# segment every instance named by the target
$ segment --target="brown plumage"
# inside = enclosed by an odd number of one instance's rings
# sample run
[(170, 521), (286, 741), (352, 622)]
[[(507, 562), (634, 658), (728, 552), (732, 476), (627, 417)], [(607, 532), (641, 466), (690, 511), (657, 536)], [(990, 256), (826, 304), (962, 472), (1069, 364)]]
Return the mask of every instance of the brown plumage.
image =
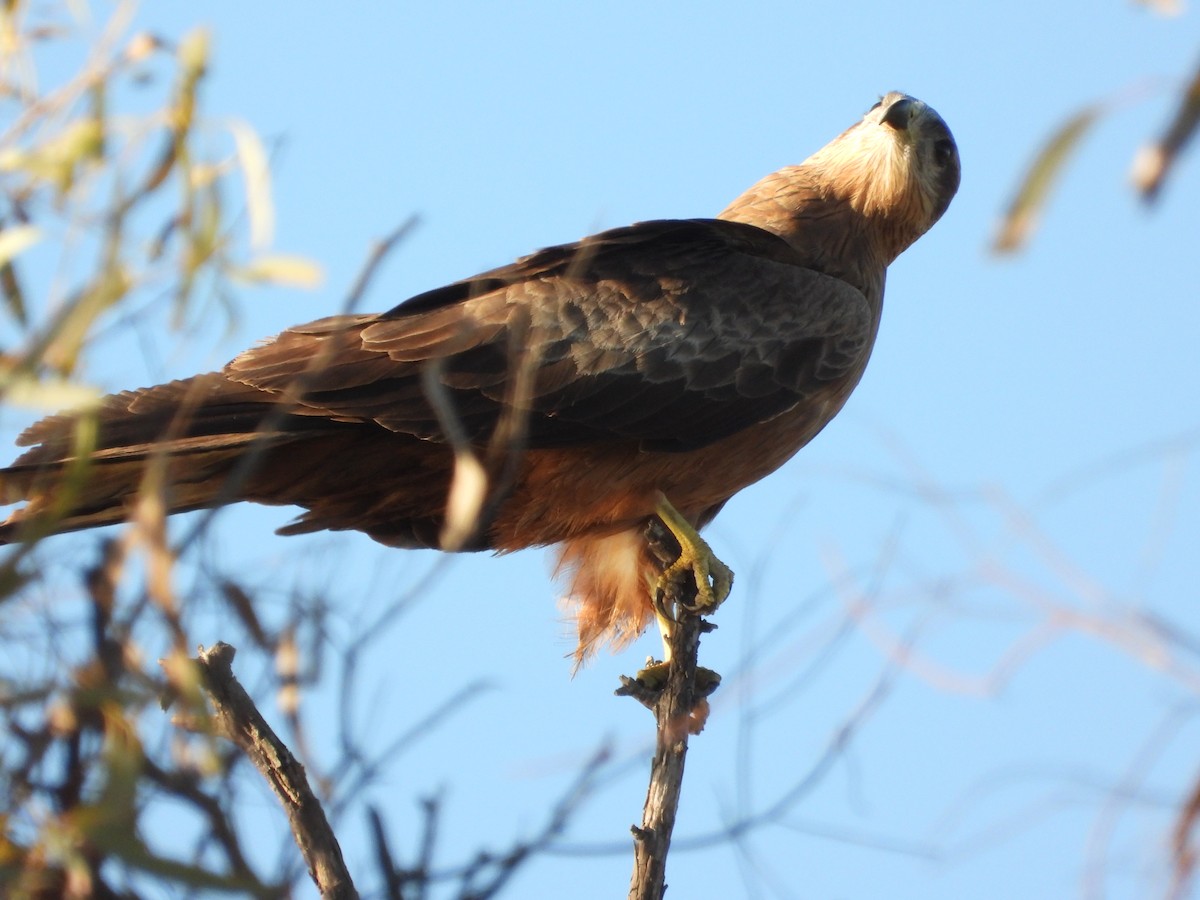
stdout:
[(19, 539), (27, 522), (62, 531), (120, 522), (139, 488), (148, 458), (166, 459), (170, 511), (193, 510), (240, 500), (301, 506), (306, 510), (284, 533), (353, 528), (393, 547), (446, 547), (447, 499), (459, 459), (476, 458), (487, 476), (473, 528), (456, 532), (453, 549), (511, 550), (557, 543), (578, 611), (580, 659), (604, 638), (620, 642), (639, 633), (652, 615), (643, 529), (662, 495), (697, 528), (707, 523), (733, 494), (777, 468), (822, 429), (861, 378), (879, 324), (886, 266), (942, 216), (959, 184), (959, 162), (952, 136), (941, 118), (922, 102), (891, 92), (853, 126), (801, 165), (785, 168), (750, 188), (715, 219), (649, 221), (536, 253), (505, 267), (418, 296), (384, 314), (333, 317), (293, 328), (234, 359), (223, 371), (105, 398), (85, 477), (61, 517), (48, 524), (74, 451), (76, 415), (54, 415), (32, 426), (19, 441), (30, 449), (0, 475), (4, 501), (29, 501), (0, 526), (0, 541)]

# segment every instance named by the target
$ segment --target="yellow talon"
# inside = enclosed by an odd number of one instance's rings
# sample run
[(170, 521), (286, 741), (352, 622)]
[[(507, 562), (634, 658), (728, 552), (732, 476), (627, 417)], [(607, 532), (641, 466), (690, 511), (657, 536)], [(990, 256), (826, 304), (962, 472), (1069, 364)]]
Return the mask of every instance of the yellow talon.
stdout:
[(686, 572), (691, 573), (697, 587), (695, 606), (688, 609), (693, 612), (712, 612), (729, 596), (733, 582), (733, 571), (716, 557), (712, 550), (695, 529), (669, 502), (665, 497), (660, 498), (655, 510), (657, 517), (676, 539), (681, 548), (678, 558), (661, 573), (652, 592), (656, 599), (662, 595), (673, 580)]
[[(666, 686), (670, 665), (669, 661), (648, 661), (646, 666), (637, 672), (635, 679), (645, 688), (651, 690), (661, 690)], [(697, 667), (696, 672), (695, 689), (698, 696), (706, 697), (713, 693), (719, 686), (722, 680), (721, 676), (713, 670), (703, 667)]]
[[(650, 660), (634, 679), (642, 691), (661, 692), (666, 686), (672, 666), (671, 638), (677, 621), (673, 604), (682, 605), (689, 612), (696, 614), (713, 612), (728, 596), (733, 584), (733, 572), (718, 558), (692, 525), (674, 508), (664, 496), (660, 495), (654, 511), (663, 527), (672, 534), (680, 548), (678, 556), (656, 578), (649, 576), (647, 581), (663, 646), (663, 661)], [(703, 727), (708, 708), (705, 698), (715, 690), (722, 679), (713, 670), (697, 667), (693, 687), (697, 704), (687, 718), (688, 733), (698, 734)], [(689, 574), (694, 581), (697, 589), (694, 605), (681, 604), (674, 585)], [(661, 563), (670, 550), (655, 539), (653, 543), (655, 554)], [(645, 696), (639, 696), (640, 701), (648, 705)]]
[(644, 687), (651, 690), (660, 690), (666, 686), (669, 670), (669, 662), (650, 662), (635, 675), (635, 680)]

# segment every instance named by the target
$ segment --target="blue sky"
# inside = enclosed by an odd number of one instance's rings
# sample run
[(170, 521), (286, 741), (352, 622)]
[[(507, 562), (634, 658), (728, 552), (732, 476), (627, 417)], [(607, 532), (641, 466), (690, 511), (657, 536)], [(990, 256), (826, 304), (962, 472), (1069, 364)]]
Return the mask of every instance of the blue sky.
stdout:
[[(891, 268), (882, 331), (867, 376), (838, 420), (783, 470), (731, 501), (708, 538), (740, 577), (702, 659), (727, 677), (707, 732), (693, 743), (679, 841), (768, 806), (815, 769), (847, 721), (869, 706), (844, 749), (779, 820), (753, 831), (743, 844), (676, 853), (669, 872), (672, 897), (965, 897), (1148, 896), (1164, 890), (1171, 810), (1195, 777), (1200, 664), (1145, 623), (1194, 631), (1200, 500), (1196, 256), (1200, 224), (1200, 165), (1186, 157), (1155, 209), (1144, 209), (1127, 185), (1133, 152), (1167, 123), (1175, 91), (1196, 63), (1197, 15), (1165, 20), (1129, 3), (918, 3), (682, 3), (211, 4), (146, 6), (139, 24), (169, 36), (206, 23), (216, 41), (205, 106), (214, 122), (242, 118), (279, 146), (274, 161), (278, 248), (318, 259), (328, 276), (318, 292), (247, 291), (236, 336), (167, 344), (147, 362), (138, 355), (98, 354), (85, 375), (110, 390), (214, 367), (254, 340), (336, 309), (373, 241), (414, 213), (421, 223), (384, 267), (364, 305), (376, 309), (547, 245), (642, 219), (712, 215), (760, 176), (805, 157), (850, 124), (884, 91), (902, 89), (932, 104), (955, 132), (963, 162), (963, 187), (944, 220)], [(655, 637), (570, 679), (567, 641), (546, 556), (533, 551), (501, 559), (392, 552), (356, 536), (272, 539), (288, 510), (231, 510), (217, 518), (212, 551), (238, 561), (251, 584), (269, 576), (314, 591), (335, 583), (343, 636), (436, 568), (431, 587), (364, 661), (363, 718), (381, 745), (461, 686), (482, 678), (491, 688), (397, 760), (373, 791), (403, 845), (420, 796), (445, 788), (445, 861), (535, 830), (547, 805), (600, 744), (632, 762), (585, 807), (567, 837), (577, 851), (623, 843), (640, 814), (651, 717), (610, 690), (658, 646)], [(1087, 103), (1124, 97), (1079, 147), (1027, 252), (1005, 260), (986, 247), (1019, 176), (1051, 130)], [(629, 855), (543, 857), (520, 876), (510, 896), (616, 897), (627, 887)], [(320, 692), (310, 700), (316, 719), (336, 701)], [(371, 865), (362, 846), (348, 848), (353, 867)]]

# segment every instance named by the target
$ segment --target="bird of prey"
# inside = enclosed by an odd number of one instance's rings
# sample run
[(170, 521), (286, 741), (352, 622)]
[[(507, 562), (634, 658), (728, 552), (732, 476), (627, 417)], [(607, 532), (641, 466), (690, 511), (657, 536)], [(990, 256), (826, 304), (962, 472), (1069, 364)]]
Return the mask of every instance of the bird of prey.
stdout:
[[(619, 646), (639, 634), (656, 614), (665, 629), (671, 624), (655, 600), (664, 579), (694, 573), (701, 606), (714, 607), (729, 591), (732, 575), (697, 534), (734, 494), (778, 468), (830, 422), (861, 378), (880, 323), (886, 267), (943, 216), (960, 182), (960, 164), (953, 136), (939, 114), (918, 99), (892, 91), (847, 130), (802, 163), (767, 175), (712, 219), (646, 221), (534, 253), (506, 266), (416, 296), (383, 314), (335, 316), (292, 328), (237, 357), (219, 372), (109, 396), (93, 412), (48, 416), (18, 439), (30, 449), (0, 474), (0, 501), (28, 501), (0, 525), (0, 541), (121, 522), (153, 464), (161, 464), (168, 512), (209, 508), (240, 500), (303, 507), (304, 513), (280, 532), (353, 529), (394, 547), (501, 551), (554, 544), (578, 615), (577, 662), (607, 640)], [(646, 546), (646, 527), (656, 516), (682, 548), (665, 573)]]

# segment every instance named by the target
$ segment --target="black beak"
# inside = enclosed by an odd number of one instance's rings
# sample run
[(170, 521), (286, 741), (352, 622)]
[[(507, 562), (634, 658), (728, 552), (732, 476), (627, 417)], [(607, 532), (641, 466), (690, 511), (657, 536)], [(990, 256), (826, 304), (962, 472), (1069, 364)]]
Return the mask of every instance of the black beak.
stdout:
[(915, 106), (915, 101), (907, 97), (903, 97), (892, 104), (883, 115), (881, 122), (899, 131), (906, 130), (911, 119)]

